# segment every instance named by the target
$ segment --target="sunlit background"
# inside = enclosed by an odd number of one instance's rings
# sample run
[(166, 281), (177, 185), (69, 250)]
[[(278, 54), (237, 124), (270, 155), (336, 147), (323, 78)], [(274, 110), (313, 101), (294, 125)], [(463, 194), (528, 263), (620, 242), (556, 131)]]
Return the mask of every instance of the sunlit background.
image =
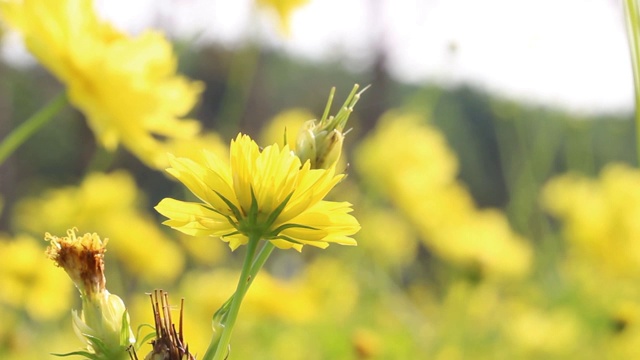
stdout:
[[(229, 141), (239, 132), (249, 133), (263, 146), (282, 140), (283, 131), (322, 115), (331, 87), (337, 87), (333, 114), (355, 84), (372, 86), (364, 92), (350, 120), (341, 167), (350, 175), (330, 194), (333, 200), (352, 202), (361, 226), (357, 247), (306, 248), (275, 253), (250, 290), (233, 339), (230, 359), (491, 359), (640, 358), (640, 180), (635, 149), (633, 78), (622, 3), (614, 0), (347, 0), (311, 0), (282, 17), (270, 1), (176, 0), (94, 0), (99, 15), (133, 37), (155, 28), (171, 39), (181, 73), (206, 86), (191, 115), (205, 130), (198, 138), (172, 148), (178, 154), (194, 156), (204, 147), (225, 157)], [(153, 322), (147, 293), (157, 288), (167, 289), (176, 304), (185, 297), (185, 336), (195, 353), (202, 354), (210, 338), (210, 317), (234, 289), (243, 249), (233, 253), (219, 239), (187, 237), (160, 224), (164, 219), (152, 209), (163, 197), (188, 197), (181, 186), (122, 147), (111, 153), (100, 146), (81, 112), (69, 105), (0, 166), (0, 338), (0, 359), (42, 359), (82, 347), (71, 328), (70, 310), (81, 304), (70, 280), (44, 256), (44, 232), (63, 235), (71, 226), (109, 238), (107, 257), (108, 288), (128, 304), (134, 326)], [(0, 140), (66, 88), (26, 50), (19, 33), (3, 31), (0, 70)]]

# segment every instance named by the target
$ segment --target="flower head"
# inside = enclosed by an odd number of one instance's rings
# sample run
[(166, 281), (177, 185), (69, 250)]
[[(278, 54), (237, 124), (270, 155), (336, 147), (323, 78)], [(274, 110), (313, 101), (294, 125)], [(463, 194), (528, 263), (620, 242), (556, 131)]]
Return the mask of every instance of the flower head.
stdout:
[(150, 342), (154, 349), (144, 357), (145, 360), (194, 360), (195, 358), (189, 351), (189, 347), (185, 343), (183, 335), (183, 320), (184, 298), (181, 302), (180, 309), (179, 324), (177, 330), (170, 313), (170, 306), (167, 292), (161, 290), (157, 290), (150, 294), (152, 309), (154, 316), (156, 338)]
[(155, 137), (176, 138), (189, 138), (200, 130), (196, 121), (181, 120), (194, 106), (203, 87), (200, 82), (192, 82), (176, 74), (177, 62), (169, 43), (160, 33), (148, 31), (133, 39), (97, 17), (91, 0), (7, 0), (0, 3), (0, 12), (9, 25), (21, 33), (30, 52), (67, 87), (70, 102), (84, 113), (91, 128), (103, 146), (112, 152), (120, 142), (150, 167), (166, 167), (166, 158), (163, 144)]
[(67, 230), (67, 236), (60, 238), (47, 233), (44, 238), (51, 243), (47, 249), (47, 254), (56, 264), (65, 270), (80, 291), (82, 300), (82, 312), (72, 311), (73, 328), (80, 339), (87, 345), (87, 349), (94, 359), (102, 359), (109, 360), (119, 358), (126, 354), (128, 347), (136, 341), (129, 325), (129, 316), (123, 302), (117, 295), (109, 293), (105, 286), (106, 282), (104, 274), (104, 256), (107, 240), (102, 241), (97, 234), (85, 234), (79, 237), (75, 233), (75, 229)]
[(67, 231), (67, 237), (59, 238), (48, 233), (45, 234), (45, 238), (50, 244), (46, 252), (49, 258), (54, 261), (56, 265), (64, 269), (77, 287), (84, 297), (93, 297), (105, 291), (106, 280), (104, 274), (104, 254), (106, 251), (107, 238), (103, 242), (97, 234), (87, 234), (77, 238), (74, 228)]
[(171, 167), (167, 171), (189, 188), (203, 203), (185, 202), (168, 198), (161, 201), (155, 208), (169, 219), (163, 223), (189, 235), (202, 235), (219, 236), (234, 249), (247, 242), (249, 235), (257, 235), (264, 239), (272, 241), (277, 247), (301, 249), (304, 244), (324, 248), (333, 243), (356, 245), (355, 240), (351, 236), (361, 228), (356, 219), (350, 215), (351, 204), (344, 202), (335, 202), (322, 200), (344, 175), (336, 175), (334, 167), (326, 169), (312, 169), (309, 161), (303, 162), (285, 146), (272, 145), (260, 150), (257, 144), (248, 136), (239, 134), (231, 144), (229, 164), (218, 159), (214, 154), (205, 152), (206, 161), (201, 163), (185, 158), (170, 158)]
[(284, 35), (288, 35), (290, 31), (290, 19), (291, 15), (296, 9), (305, 5), (308, 3), (308, 0), (257, 0), (256, 2), (259, 7), (273, 10), (277, 16), (279, 21), (280, 29)]

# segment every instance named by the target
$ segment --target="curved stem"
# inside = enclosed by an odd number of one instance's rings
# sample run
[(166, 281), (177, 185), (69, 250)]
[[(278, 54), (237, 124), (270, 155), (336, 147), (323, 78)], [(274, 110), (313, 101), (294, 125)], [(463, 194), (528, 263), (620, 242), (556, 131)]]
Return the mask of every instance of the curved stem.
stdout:
[(624, 5), (628, 36), (632, 63), (632, 67), (634, 79), (635, 99), (636, 137), (636, 141), (638, 161), (640, 161), (640, 58), (640, 17), (637, 0), (625, 0)]
[(247, 251), (240, 276), (235, 293), (231, 302), (229, 310), (222, 322), (222, 332), (218, 340), (216, 341), (217, 336), (214, 335), (214, 339), (210, 344), (202, 360), (222, 360), (226, 358), (230, 341), (232, 331), (243, 299), (252, 281), (251, 270), (260, 237), (259, 235), (252, 234), (249, 238), (247, 246)]
[(66, 103), (66, 95), (62, 93), (33, 115), (21, 124), (15, 129), (5, 138), (0, 143), (0, 165), (21, 145), (31, 136), (51, 119), (52, 119), (54, 115), (60, 111)]

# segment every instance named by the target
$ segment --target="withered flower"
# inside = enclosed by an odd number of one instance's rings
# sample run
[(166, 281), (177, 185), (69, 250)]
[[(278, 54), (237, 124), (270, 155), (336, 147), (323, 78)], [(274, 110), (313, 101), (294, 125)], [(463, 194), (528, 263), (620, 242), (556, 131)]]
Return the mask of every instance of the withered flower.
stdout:
[[(143, 360), (195, 360), (195, 358), (189, 351), (188, 345), (185, 344), (183, 333), (183, 319), (184, 299), (181, 299), (180, 310), (180, 314), (177, 331), (171, 317), (170, 308), (167, 291), (159, 290), (155, 290), (153, 294), (149, 294), (154, 315), (156, 338), (151, 341), (153, 349)], [(137, 357), (132, 358), (137, 360)]]

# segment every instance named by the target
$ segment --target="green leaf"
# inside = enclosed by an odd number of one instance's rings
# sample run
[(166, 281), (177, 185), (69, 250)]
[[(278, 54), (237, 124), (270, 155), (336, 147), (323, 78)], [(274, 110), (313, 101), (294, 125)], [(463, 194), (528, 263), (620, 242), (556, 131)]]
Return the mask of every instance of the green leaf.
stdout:
[(236, 218), (236, 219), (240, 220), (239, 219), (243, 218), (243, 216), (241, 212), (239, 210), (232, 202), (227, 199), (222, 195), (219, 192), (215, 191), (215, 192), (220, 198), (230, 209), (233, 213)]
[[(136, 350), (137, 350), (150, 339), (156, 336), (156, 332), (154, 327), (152, 325), (148, 324), (142, 324), (140, 325), (139, 325), (136, 331)], [(140, 337), (141, 329), (147, 327), (151, 329), (151, 333), (148, 334), (141, 338)]]
[(75, 355), (79, 356), (83, 356), (86, 358), (94, 360), (100, 360), (100, 357), (96, 354), (91, 353), (87, 351), (76, 351), (72, 352), (63, 354), (54, 353), (50, 354), (55, 356), (62, 357), (66, 357)]
[[(128, 312), (125, 310), (123, 313), (122, 317), (120, 333), (120, 340), (119, 342), (121, 346), (127, 346), (131, 345), (131, 342), (129, 336), (129, 332), (130, 326), (128, 316)], [(135, 337), (133, 342), (134, 344), (135, 342)]]
[(274, 211), (270, 214), (266, 221), (267, 227), (268, 228), (272, 227), (271, 226), (284, 209), (291, 198), (293, 194), (293, 192), (292, 191), (283, 201)]

